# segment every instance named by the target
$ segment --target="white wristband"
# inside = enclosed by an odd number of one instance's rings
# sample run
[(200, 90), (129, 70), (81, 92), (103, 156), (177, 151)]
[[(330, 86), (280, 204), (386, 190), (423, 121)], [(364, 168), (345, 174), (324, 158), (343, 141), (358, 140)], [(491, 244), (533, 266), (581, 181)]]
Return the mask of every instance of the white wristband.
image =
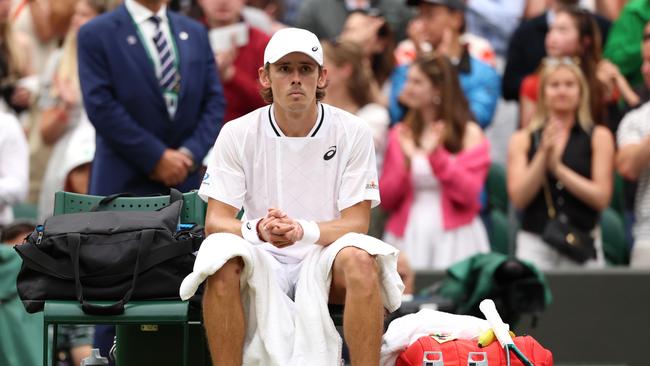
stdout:
[(264, 243), (259, 237), (257, 229), (257, 223), (263, 218), (258, 218), (256, 219), (250, 220), (242, 222), (241, 229), (241, 233), (243, 238), (252, 244), (256, 245)]
[(315, 221), (311, 221), (299, 219), (295, 221), (297, 221), (301, 226), (303, 230), (303, 238), (299, 241), (304, 243), (315, 244), (319, 240), (320, 236), (320, 230), (318, 225)]

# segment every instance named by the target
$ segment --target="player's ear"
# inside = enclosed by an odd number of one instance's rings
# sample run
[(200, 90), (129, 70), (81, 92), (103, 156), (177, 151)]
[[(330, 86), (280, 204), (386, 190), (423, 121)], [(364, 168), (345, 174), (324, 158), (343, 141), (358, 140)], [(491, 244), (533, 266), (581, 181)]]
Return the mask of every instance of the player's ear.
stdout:
[(259, 81), (262, 87), (265, 88), (269, 88), (271, 87), (271, 83), (269, 75), (270, 67), (271, 66), (267, 67), (261, 67), (258, 69), (258, 73)]
[(319, 71), (319, 76), (317, 86), (320, 88), (325, 88), (327, 84), (327, 72), (328, 72), (327, 68), (322, 68), (320, 72)]

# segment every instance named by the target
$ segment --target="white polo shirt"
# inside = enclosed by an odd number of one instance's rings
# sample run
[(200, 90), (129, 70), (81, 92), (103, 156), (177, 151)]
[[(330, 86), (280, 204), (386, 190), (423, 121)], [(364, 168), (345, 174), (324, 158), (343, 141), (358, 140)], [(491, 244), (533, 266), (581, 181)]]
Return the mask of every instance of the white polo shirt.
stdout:
[[(274, 119), (273, 106), (262, 107), (223, 126), (214, 146), (214, 151), (199, 191), (202, 199), (212, 198), (237, 208), (243, 207), (247, 218), (252, 219), (265, 216), (270, 207), (282, 209), (292, 218), (319, 221), (326, 221), (338, 218), (341, 211), (365, 200), (371, 200), (374, 208), (380, 201), (372, 132), (363, 120), (345, 111), (319, 102), (317, 121), (307, 137), (285, 137)], [(310, 245), (294, 245), (281, 249), (266, 243), (261, 246), (285, 263), (302, 260)]]

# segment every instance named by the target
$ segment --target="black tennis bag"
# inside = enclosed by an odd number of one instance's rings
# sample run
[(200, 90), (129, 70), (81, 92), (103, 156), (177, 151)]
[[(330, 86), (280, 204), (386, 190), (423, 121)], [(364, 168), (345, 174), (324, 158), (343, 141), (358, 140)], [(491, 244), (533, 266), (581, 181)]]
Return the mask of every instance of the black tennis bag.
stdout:
[[(195, 258), (193, 254), (199, 247), (204, 235), (202, 226), (194, 225), (178, 225), (183, 202), (181, 193), (176, 191), (171, 194), (169, 205), (156, 211), (98, 211), (58, 215), (48, 219), (15, 248), (24, 261), (17, 279), (18, 293), (27, 311), (31, 313), (43, 310), (44, 300), (78, 300), (86, 314), (101, 315), (116, 315), (124, 312), (124, 306), (129, 300), (178, 299), (180, 283), (192, 270)], [(90, 304), (89, 300), (100, 300), (111, 301), (110, 305)]]

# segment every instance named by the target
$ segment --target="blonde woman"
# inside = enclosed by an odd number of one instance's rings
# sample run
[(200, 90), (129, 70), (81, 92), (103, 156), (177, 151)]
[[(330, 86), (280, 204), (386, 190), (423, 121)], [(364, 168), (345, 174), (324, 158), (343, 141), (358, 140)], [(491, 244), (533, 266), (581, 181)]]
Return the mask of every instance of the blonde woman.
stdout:
[(112, 9), (116, 0), (79, 0), (76, 4), (69, 32), (64, 42), (62, 49), (53, 54), (45, 72), (44, 81), (44, 90), (38, 104), (42, 112), (40, 127), (42, 140), (53, 147), (44, 177), (39, 199), (39, 215), (42, 220), (52, 214), (54, 193), (60, 190), (82, 193), (87, 193), (90, 164), (93, 158), (95, 133), (83, 110), (77, 65), (77, 32), (81, 26), (103, 12)]
[(28, 50), (30, 43), (27, 37), (23, 34), (15, 30), (10, 20), (10, 12), (11, 0), (0, 0), (0, 93), (2, 94), (3, 104), (0, 110), (18, 113), (23, 111), (28, 108), (31, 101), (31, 93), (25, 82), (27, 77), (33, 74), (33, 69), (31, 65), (32, 57)]
[[(594, 123), (590, 109), (589, 88), (580, 68), (569, 58), (546, 58), (541, 69), (536, 110), (528, 127), (515, 133), (511, 139), (509, 148), (507, 172), (508, 194), (513, 205), (522, 211), (520, 231), (517, 236), (517, 257), (531, 261), (542, 269), (599, 265), (604, 263), (597, 227), (600, 212), (609, 204), (611, 194), (614, 152), (614, 141), (611, 132), (605, 127)], [(591, 250), (592, 254), (586, 262), (579, 262), (551, 243), (541, 238), (552, 213), (563, 222), (595, 239)]]

